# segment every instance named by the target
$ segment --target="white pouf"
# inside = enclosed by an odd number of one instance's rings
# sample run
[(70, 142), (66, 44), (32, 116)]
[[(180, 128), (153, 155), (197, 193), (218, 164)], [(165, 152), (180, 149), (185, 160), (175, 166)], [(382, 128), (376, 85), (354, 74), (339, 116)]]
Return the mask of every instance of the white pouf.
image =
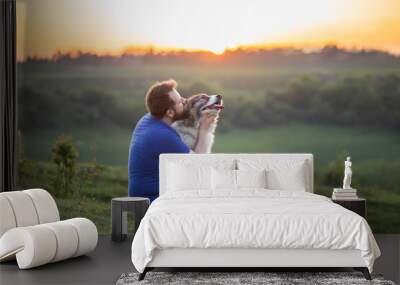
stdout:
[(46, 191), (42, 189), (29, 189), (31, 190), (7, 192), (0, 193), (0, 261), (4, 261), (16, 258), (18, 265), (20, 269), (26, 269), (86, 254), (95, 249), (98, 241), (98, 233), (95, 224), (91, 221), (85, 218), (75, 218), (63, 221), (59, 221), (59, 213), (55, 202), (51, 195)]

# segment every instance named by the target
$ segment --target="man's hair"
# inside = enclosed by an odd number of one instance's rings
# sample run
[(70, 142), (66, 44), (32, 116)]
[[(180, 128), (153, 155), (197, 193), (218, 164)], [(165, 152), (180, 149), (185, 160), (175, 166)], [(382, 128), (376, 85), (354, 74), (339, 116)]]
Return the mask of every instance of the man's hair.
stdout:
[(172, 107), (175, 103), (170, 97), (168, 93), (177, 87), (177, 83), (174, 79), (170, 79), (165, 81), (154, 83), (149, 89), (146, 95), (146, 107), (148, 111), (154, 116), (159, 119), (163, 118), (167, 110)]

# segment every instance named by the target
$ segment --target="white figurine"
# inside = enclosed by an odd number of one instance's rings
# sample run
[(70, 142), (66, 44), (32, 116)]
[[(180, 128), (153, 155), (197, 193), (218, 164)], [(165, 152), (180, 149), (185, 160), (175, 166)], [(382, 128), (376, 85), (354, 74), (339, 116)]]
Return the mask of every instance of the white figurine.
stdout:
[(347, 157), (347, 159), (344, 164), (345, 164), (344, 178), (343, 183), (343, 189), (352, 189), (351, 186), (352, 171), (351, 166), (352, 168), (352, 162), (350, 161), (350, 157)]

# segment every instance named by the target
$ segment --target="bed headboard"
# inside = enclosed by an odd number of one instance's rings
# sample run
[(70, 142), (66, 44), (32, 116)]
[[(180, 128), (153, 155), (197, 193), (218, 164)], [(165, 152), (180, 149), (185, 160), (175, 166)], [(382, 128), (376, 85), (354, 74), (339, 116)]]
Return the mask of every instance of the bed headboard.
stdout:
[(167, 166), (169, 162), (184, 163), (188, 163), (217, 165), (223, 163), (232, 163), (236, 165), (238, 160), (242, 159), (258, 161), (262, 160), (268, 163), (277, 163), (281, 162), (288, 163), (304, 162), (306, 167), (306, 175), (305, 179), (306, 183), (306, 191), (312, 193), (314, 189), (314, 179), (313, 158), (313, 154), (278, 154), (258, 153), (246, 154), (242, 153), (238, 154), (224, 154), (220, 153), (216, 154), (175, 154), (167, 153), (165, 154), (161, 154), (159, 158), (159, 195), (163, 194), (167, 191), (166, 187), (167, 177)]

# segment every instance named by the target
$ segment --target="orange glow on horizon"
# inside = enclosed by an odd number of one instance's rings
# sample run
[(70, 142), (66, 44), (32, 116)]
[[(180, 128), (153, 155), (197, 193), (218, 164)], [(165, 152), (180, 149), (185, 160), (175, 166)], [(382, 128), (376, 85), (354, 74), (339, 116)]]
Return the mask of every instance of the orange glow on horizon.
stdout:
[(302, 50), (304, 52), (317, 52), (327, 46), (335, 46), (340, 49), (351, 51), (370, 50), (375, 50), (396, 54), (388, 50), (370, 47), (356, 46), (349, 46), (339, 45), (334, 42), (328, 42), (322, 45), (310, 44), (278, 44), (280, 43), (272, 44), (240, 45), (235, 47), (214, 51), (215, 50), (197, 49), (174, 48), (172, 47), (161, 47), (153, 45), (139, 46), (129, 46), (125, 48), (117, 50), (106, 50), (100, 51), (93, 49), (80, 49), (58, 50), (48, 57), (32, 56), (35, 58), (53, 59), (61, 55), (68, 55), (72, 58), (80, 57), (78, 55), (89, 54), (99, 56), (109, 56), (118, 57), (124, 55), (134, 55), (138, 56), (147, 54), (162, 55), (185, 53), (209, 53), (210, 56), (217, 57), (223, 57), (226, 52), (234, 52), (240, 50), (249, 52), (253, 52), (265, 50), (284, 49)]
[(58, 51), (75, 52), (80, 51), (103, 55), (112, 55), (117, 56), (124, 53), (140, 54), (151, 50), (156, 53), (187, 51), (208, 51), (218, 55), (223, 55), (225, 51), (242, 47), (248, 49), (286, 47), (305, 49), (318, 49), (330, 43), (336, 43), (339, 47), (349, 49), (377, 49), (400, 55), (400, 0), (305, 0), (301, 1), (281, 0), (238, 0), (234, 1), (192, 0), (121, 0), (117, 1), (97, 0), (95, 6), (93, 0), (17, 0), (17, 56), (20, 61), (29, 56), (44, 58), (52, 58)]

